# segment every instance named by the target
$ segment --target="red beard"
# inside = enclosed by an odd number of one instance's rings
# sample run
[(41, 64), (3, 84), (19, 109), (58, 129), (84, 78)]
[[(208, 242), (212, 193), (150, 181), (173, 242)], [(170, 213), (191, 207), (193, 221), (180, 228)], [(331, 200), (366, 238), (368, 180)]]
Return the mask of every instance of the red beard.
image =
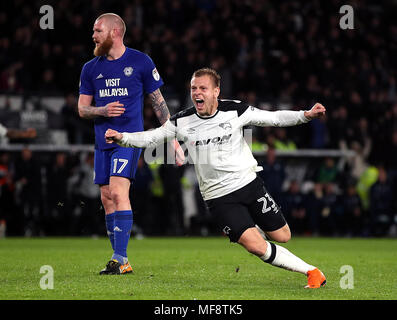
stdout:
[(100, 45), (95, 47), (94, 50), (94, 55), (97, 56), (104, 56), (108, 54), (113, 44), (113, 39), (112, 41), (111, 37), (109, 33), (108, 35), (104, 42)]

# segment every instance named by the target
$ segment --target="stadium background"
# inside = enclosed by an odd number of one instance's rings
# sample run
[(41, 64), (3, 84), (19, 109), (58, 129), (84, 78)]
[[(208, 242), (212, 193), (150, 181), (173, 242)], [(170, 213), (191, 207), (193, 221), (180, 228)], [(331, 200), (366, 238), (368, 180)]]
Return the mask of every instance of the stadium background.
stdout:
[[(264, 170), (262, 175), (269, 190), (281, 206), (294, 234), (342, 236), (397, 236), (397, 214), (396, 190), (397, 164), (397, 90), (396, 83), (397, 29), (395, 1), (253, 1), (244, 0), (97, 1), (2, 1), (0, 16), (0, 123), (13, 128), (35, 127), (40, 135), (33, 141), (2, 141), (0, 145), (0, 209), (1, 229), (7, 236), (72, 235), (105, 235), (103, 216), (98, 189), (92, 182), (92, 150), (94, 141), (92, 122), (80, 119), (77, 114), (78, 81), (82, 65), (93, 57), (92, 26), (97, 16), (105, 12), (117, 12), (127, 23), (126, 45), (150, 54), (165, 83), (162, 91), (172, 114), (189, 105), (189, 80), (193, 71), (204, 66), (214, 67), (222, 76), (221, 97), (241, 99), (266, 110), (308, 108), (318, 101), (327, 107), (327, 117), (303, 126), (284, 129), (253, 128), (253, 150)], [(141, 161), (134, 186), (131, 191), (135, 224), (134, 235), (158, 235), (211, 234), (215, 231), (198, 192), (191, 166), (180, 168)], [(39, 28), (39, 7), (47, 3), (55, 9), (54, 30)], [(348, 3), (354, 8), (354, 30), (341, 30), (339, 7)], [(149, 105), (144, 105), (145, 129), (159, 126)]]

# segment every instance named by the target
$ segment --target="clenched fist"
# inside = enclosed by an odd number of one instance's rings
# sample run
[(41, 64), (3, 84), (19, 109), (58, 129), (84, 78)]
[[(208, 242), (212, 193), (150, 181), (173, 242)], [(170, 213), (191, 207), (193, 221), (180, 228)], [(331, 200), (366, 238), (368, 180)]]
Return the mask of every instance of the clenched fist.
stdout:
[(112, 129), (107, 129), (107, 131), (105, 133), (105, 137), (106, 143), (111, 143), (116, 142), (116, 143), (122, 139), (123, 135), (117, 131)]
[(326, 109), (325, 108), (322, 104), (318, 103), (317, 103), (310, 109), (312, 110), (306, 111), (304, 113), (305, 117), (311, 120), (317, 118), (321, 118), (319, 117), (325, 116)]

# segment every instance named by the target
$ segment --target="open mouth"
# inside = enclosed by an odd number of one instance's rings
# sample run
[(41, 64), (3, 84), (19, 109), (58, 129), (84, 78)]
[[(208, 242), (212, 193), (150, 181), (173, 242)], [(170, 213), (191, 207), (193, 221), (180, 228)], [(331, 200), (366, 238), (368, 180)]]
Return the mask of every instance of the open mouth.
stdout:
[(195, 99), (195, 100), (197, 107), (202, 108), (204, 104), (204, 100), (202, 99)]

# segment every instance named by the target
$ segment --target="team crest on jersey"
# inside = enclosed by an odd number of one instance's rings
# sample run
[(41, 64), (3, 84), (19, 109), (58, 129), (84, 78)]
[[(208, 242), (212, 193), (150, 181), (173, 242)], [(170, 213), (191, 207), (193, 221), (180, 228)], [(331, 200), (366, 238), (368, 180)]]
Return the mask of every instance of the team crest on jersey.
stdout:
[(131, 76), (133, 72), (133, 68), (131, 67), (125, 67), (124, 70), (125, 77), (126, 75), (127, 77)]
[(232, 128), (232, 127), (230, 123), (231, 122), (226, 122), (224, 123), (220, 123), (219, 126), (220, 127), (224, 129), (225, 130), (231, 130)]

